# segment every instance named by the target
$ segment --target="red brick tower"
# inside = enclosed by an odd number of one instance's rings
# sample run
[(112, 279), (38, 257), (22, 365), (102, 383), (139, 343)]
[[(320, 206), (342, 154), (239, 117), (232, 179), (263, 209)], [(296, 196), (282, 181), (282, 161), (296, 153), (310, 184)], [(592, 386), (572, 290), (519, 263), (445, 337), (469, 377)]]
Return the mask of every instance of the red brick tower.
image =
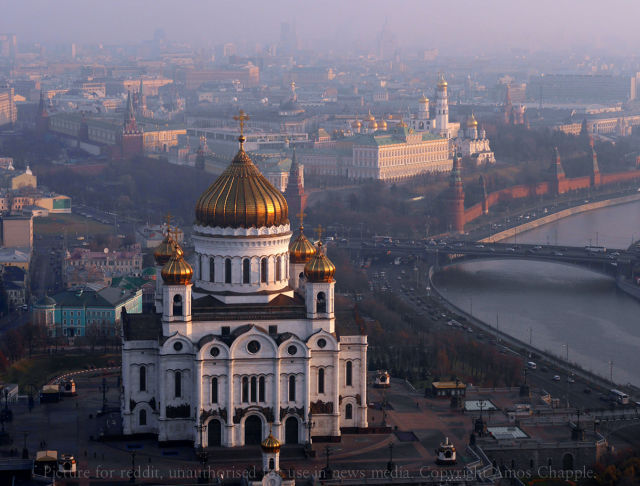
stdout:
[(555, 161), (551, 167), (551, 184), (552, 192), (556, 195), (563, 194), (566, 190), (566, 176), (562, 165), (560, 156), (557, 147), (554, 147)]
[(465, 222), (464, 207), (464, 201), (465, 197), (463, 185), (461, 177), (461, 162), (457, 155), (454, 155), (453, 164), (450, 179), (449, 192), (446, 203), (449, 215), (448, 220), (449, 231), (454, 233), (463, 234)]
[(137, 125), (132, 100), (131, 94), (129, 91), (127, 99), (127, 107), (125, 112), (124, 123), (121, 138), (121, 154), (123, 159), (128, 159), (134, 156), (143, 154), (143, 134), (141, 129)]
[(298, 217), (303, 212), (306, 205), (307, 196), (304, 191), (304, 180), (303, 167), (299, 165), (297, 161), (295, 148), (294, 146), (288, 181), (284, 194), (288, 204), (290, 219), (293, 220), (292, 216)]
[(590, 178), (590, 182), (592, 187), (599, 186), (601, 183), (601, 177), (597, 158), (597, 154), (594, 148), (594, 141), (592, 137), (590, 137), (590, 146), (592, 154), (592, 161)]
[(489, 213), (488, 197), (487, 195), (486, 182), (485, 178), (482, 174), (480, 177), (480, 182), (482, 193), (482, 213), (485, 215)]

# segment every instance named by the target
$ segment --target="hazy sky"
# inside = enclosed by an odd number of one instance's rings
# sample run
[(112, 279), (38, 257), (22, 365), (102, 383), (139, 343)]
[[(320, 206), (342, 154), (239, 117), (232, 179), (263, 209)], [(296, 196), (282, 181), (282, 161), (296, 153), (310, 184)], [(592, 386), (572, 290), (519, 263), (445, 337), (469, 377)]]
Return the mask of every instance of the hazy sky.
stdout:
[(634, 52), (640, 41), (640, 29), (637, 25), (640, 14), (640, 0), (312, 0), (248, 0), (244, 1), (214, 0), (0, 0), (0, 32), (15, 32), (25, 42), (100, 42), (104, 43), (135, 42), (151, 38), (155, 29), (163, 27), (169, 39), (210, 44), (225, 42), (271, 44), (277, 42), (281, 21), (295, 22), (300, 39), (306, 46), (335, 47), (336, 40), (350, 44), (366, 45), (372, 43), (385, 22), (403, 47), (437, 48), (443, 51), (469, 49), (470, 53), (490, 52), (515, 47), (545, 50), (578, 46), (595, 47), (621, 53)]

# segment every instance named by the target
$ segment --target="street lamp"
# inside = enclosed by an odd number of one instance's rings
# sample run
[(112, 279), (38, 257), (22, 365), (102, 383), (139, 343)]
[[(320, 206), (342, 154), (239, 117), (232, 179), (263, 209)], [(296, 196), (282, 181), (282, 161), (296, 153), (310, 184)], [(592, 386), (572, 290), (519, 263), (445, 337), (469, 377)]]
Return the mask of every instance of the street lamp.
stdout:
[(315, 425), (315, 422), (313, 422), (312, 417), (312, 413), (310, 410), (308, 413), (307, 423), (306, 425), (308, 433), (308, 437), (306, 447), (309, 451), (311, 449), (312, 443), (312, 437), (311, 435), (312, 429)]
[(394, 468), (393, 457), (393, 443), (390, 443), (389, 446), (389, 461), (387, 465), (387, 470), (390, 472), (392, 472)]

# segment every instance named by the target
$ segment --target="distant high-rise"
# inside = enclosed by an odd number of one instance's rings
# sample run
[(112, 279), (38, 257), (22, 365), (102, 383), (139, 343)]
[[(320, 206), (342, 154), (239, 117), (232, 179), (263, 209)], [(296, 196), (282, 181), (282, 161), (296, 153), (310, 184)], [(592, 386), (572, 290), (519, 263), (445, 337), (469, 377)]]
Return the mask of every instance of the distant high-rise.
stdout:
[(0, 88), (0, 126), (14, 124), (17, 120), (17, 112), (14, 97), (14, 88)]
[(279, 54), (284, 55), (293, 55), (299, 48), (299, 44), (295, 24), (291, 24), (287, 22), (282, 22), (280, 32), (280, 39), (278, 48)]
[(5, 57), (14, 59), (17, 52), (17, 39), (15, 34), (9, 33), (0, 34), (0, 57)]

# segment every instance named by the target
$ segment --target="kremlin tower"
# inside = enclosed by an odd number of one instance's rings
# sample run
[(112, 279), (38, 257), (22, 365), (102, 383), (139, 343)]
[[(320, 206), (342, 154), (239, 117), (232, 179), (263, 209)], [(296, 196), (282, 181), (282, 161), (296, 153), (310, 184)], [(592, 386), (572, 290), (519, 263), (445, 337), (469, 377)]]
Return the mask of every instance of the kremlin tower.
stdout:
[(465, 222), (464, 205), (465, 194), (461, 177), (461, 163), (457, 153), (453, 159), (453, 164), (450, 178), (450, 182), (448, 194), (446, 201), (449, 216), (448, 219), (449, 231), (453, 233), (463, 234)]
[(143, 131), (137, 126), (131, 93), (129, 91), (127, 98), (127, 104), (124, 118), (124, 122), (122, 132), (120, 135), (120, 154), (122, 159), (129, 159), (135, 156), (143, 154)]

